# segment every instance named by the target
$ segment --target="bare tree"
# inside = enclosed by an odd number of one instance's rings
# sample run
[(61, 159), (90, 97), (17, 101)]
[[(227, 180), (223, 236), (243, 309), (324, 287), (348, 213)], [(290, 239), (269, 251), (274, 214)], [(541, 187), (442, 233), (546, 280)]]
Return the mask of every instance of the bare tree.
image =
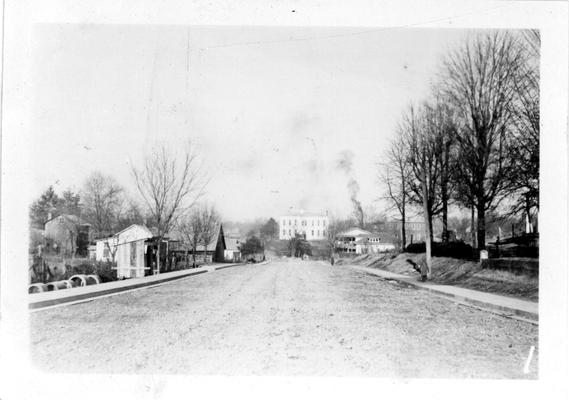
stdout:
[(385, 161), (379, 165), (380, 171), (380, 181), (384, 186), (386, 191), (382, 198), (389, 201), (399, 214), (401, 222), (401, 245), (404, 250), (406, 246), (406, 213), (408, 204), (409, 176), (409, 164), (401, 129), (399, 129), (396, 138), (392, 140), (385, 156)]
[(433, 217), (441, 212), (442, 206), (440, 188), (441, 165), (439, 159), (441, 155), (440, 142), (436, 139), (437, 132), (434, 126), (434, 110), (425, 103), (418, 109), (410, 105), (404, 116), (401, 128), (411, 173), (411, 178), (408, 183), (410, 189), (409, 196), (410, 201), (422, 207), (425, 220), (425, 237), (428, 247), (433, 240)]
[(433, 216), (440, 212), (441, 208), (439, 178), (440, 180), (440, 164), (438, 160), (440, 149), (435, 136), (436, 132), (433, 128), (433, 120), (432, 110), (426, 103), (418, 111), (411, 105), (404, 115), (401, 129), (406, 149), (408, 160), (412, 174), (412, 178), (409, 182), (410, 191), (410, 198), (413, 202), (422, 206), (425, 228), (426, 260), (428, 271), (431, 267), (431, 250), (433, 238)]
[(528, 30), (522, 32), (522, 38), (519, 42), (520, 49), (525, 56), (523, 64), (515, 81), (516, 91), (513, 113), (514, 118), (513, 129), (513, 142), (511, 156), (515, 163), (512, 176), (512, 184), (518, 193), (518, 198), (511, 208), (511, 214), (517, 214), (522, 211), (531, 223), (533, 219), (534, 210), (539, 210), (539, 137), (540, 133), (539, 70), (540, 38), (539, 31), (533, 30)]
[(84, 211), (83, 216), (93, 227), (96, 238), (107, 236), (113, 233), (116, 227), (123, 199), (123, 188), (117, 183), (113, 177), (105, 175), (99, 172), (93, 172), (87, 179), (84, 184), (81, 196), (83, 200)]
[(188, 260), (188, 251), (191, 247), (192, 251), (193, 265), (194, 267), (196, 264), (196, 251), (197, 247), (200, 243), (203, 229), (202, 226), (202, 222), (200, 210), (194, 209), (189, 215), (185, 215), (180, 221), (179, 226), (180, 231), (182, 235), (182, 239), (186, 246), (186, 260)]
[(201, 236), (201, 242), (204, 247), (204, 261), (206, 260), (207, 254), (207, 249), (208, 245), (212, 243), (219, 233), (219, 226), (220, 220), (219, 215), (215, 209), (213, 205), (204, 204), (200, 208), (200, 215), (202, 231)]
[(180, 156), (175, 152), (168, 151), (165, 145), (158, 146), (152, 153), (146, 156), (143, 167), (139, 169), (132, 167), (132, 173), (136, 182), (137, 188), (155, 224), (158, 243), (157, 251), (156, 274), (160, 273), (160, 248), (164, 238), (174, 225), (178, 217), (195, 205), (196, 201), (202, 196), (205, 184), (202, 178), (191, 143), (189, 143)]
[(513, 102), (516, 95), (515, 81), (519, 74), (523, 59), (523, 55), (512, 36), (504, 31), (473, 35), (445, 59), (442, 83), (445, 93), (461, 122), (461, 127), (456, 134), (459, 162), (456, 166), (457, 181), (463, 183), (461, 192), (471, 206), (476, 208), (477, 216), (477, 242), (479, 249), (485, 249), (485, 213), (495, 208), (504, 197), (512, 193), (512, 189), (507, 179), (513, 168), (510, 155), (510, 126), (513, 116)]
[(443, 242), (448, 243), (449, 236), (448, 231), (448, 213), (449, 201), (454, 190), (451, 178), (451, 167), (455, 162), (454, 146), (456, 133), (456, 123), (451, 109), (440, 92), (436, 91), (432, 102), (426, 106), (426, 127), (429, 131), (429, 135), (433, 143), (434, 156), (436, 161), (439, 165), (439, 171), (440, 205), (440, 211), (442, 215), (442, 238)]
[(115, 236), (112, 237), (107, 239), (104, 243), (105, 248), (108, 249), (109, 253), (111, 256), (111, 261), (114, 263), (116, 260), (116, 254), (118, 249), (117, 240), (118, 238)]

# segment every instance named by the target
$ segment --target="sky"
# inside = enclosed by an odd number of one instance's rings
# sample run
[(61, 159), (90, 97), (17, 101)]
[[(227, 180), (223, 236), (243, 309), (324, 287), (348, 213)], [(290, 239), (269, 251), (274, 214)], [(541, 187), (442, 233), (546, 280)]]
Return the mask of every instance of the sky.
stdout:
[[(265, 217), (276, 217), (298, 209), (319, 213), (327, 211), (337, 216), (347, 216), (353, 213), (352, 197), (355, 181), (356, 197), (365, 207), (382, 211), (386, 204), (376, 201), (383, 192), (378, 182), (378, 166), (403, 110), (410, 102), (424, 99), (436, 75), (442, 56), (466, 35), (464, 30), (387, 28), (318, 28), (199, 26), (45, 24), (36, 26), (33, 37), (33, 141), (30, 145), (30, 166), (35, 199), (51, 184), (60, 192), (68, 188), (79, 190), (90, 173), (96, 171), (113, 176), (137, 200), (137, 194), (130, 167), (137, 166), (158, 142), (176, 151), (190, 141), (209, 179), (205, 198), (216, 206), (224, 219), (237, 221)], [(341, 160), (350, 159), (348, 167)]]

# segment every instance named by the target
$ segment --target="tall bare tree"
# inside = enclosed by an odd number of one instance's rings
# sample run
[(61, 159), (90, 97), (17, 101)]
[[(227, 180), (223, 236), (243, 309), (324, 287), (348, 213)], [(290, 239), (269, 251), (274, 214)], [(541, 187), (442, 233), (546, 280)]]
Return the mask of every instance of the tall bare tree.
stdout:
[(510, 155), (510, 127), (513, 116), (513, 104), (516, 94), (516, 80), (519, 75), (524, 56), (512, 35), (503, 31), (472, 35), (445, 59), (442, 83), (446, 95), (461, 122), (461, 127), (456, 134), (459, 162), (456, 166), (457, 182), (463, 182), (461, 191), (471, 206), (476, 208), (477, 216), (477, 242), (479, 249), (484, 249), (486, 232), (485, 213), (495, 208), (504, 197), (512, 193), (508, 178), (513, 168)]
[(422, 207), (427, 231), (425, 233), (426, 241), (429, 247), (433, 239), (433, 217), (439, 214), (442, 209), (440, 189), (441, 164), (439, 160), (441, 153), (440, 142), (436, 139), (437, 132), (434, 126), (434, 110), (426, 103), (419, 107), (410, 106), (404, 114), (401, 129), (411, 174), (411, 178), (408, 183), (410, 189), (409, 198), (412, 202)]
[(406, 213), (408, 205), (408, 198), (410, 171), (407, 153), (401, 129), (399, 129), (396, 137), (390, 144), (385, 156), (385, 161), (379, 164), (380, 171), (379, 173), (380, 183), (385, 187), (385, 192), (382, 198), (388, 201), (393, 205), (390, 208), (395, 208), (400, 216), (401, 224), (401, 245), (404, 250), (406, 246)]
[(438, 147), (439, 143), (436, 139), (436, 131), (433, 127), (433, 110), (425, 103), (418, 109), (410, 105), (404, 114), (401, 129), (412, 177), (409, 181), (410, 193), (410, 199), (415, 203), (422, 206), (425, 230), (426, 256), (427, 269), (431, 270), (431, 250), (433, 239), (433, 217), (441, 211), (440, 190), (440, 166), (439, 158), (442, 150)]
[(165, 145), (158, 146), (151, 154), (147, 155), (141, 169), (132, 167), (131, 171), (136, 183), (137, 188), (155, 224), (156, 232), (156, 239), (158, 240), (156, 269), (153, 273), (160, 274), (160, 252), (161, 244), (174, 225), (178, 217), (190, 209), (203, 194), (205, 183), (191, 143), (187, 144), (182, 154), (167, 149)]
[(440, 189), (440, 212), (442, 215), (442, 238), (443, 242), (448, 243), (449, 236), (448, 231), (448, 212), (449, 202), (454, 190), (451, 178), (451, 169), (455, 161), (454, 145), (456, 133), (456, 123), (451, 109), (441, 93), (435, 91), (433, 98), (426, 106), (426, 127), (429, 131), (429, 138), (433, 141), (432, 146), (434, 153), (435, 160), (439, 165), (439, 180), (438, 184)]
[(115, 233), (123, 200), (123, 196), (124, 190), (116, 181), (113, 177), (105, 175), (98, 171), (92, 173), (85, 181), (81, 194), (83, 206), (83, 217), (92, 225), (96, 239)]

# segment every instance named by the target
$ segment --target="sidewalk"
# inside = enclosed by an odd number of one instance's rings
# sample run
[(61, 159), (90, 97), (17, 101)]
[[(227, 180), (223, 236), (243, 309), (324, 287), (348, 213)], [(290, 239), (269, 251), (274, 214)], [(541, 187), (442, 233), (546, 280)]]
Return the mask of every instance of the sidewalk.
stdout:
[(29, 310), (41, 309), (58, 305), (82, 302), (127, 291), (139, 289), (163, 284), (171, 281), (185, 278), (191, 276), (246, 264), (213, 264), (205, 266), (187, 270), (168, 272), (141, 278), (135, 278), (122, 280), (100, 284), (33, 294), (29, 294)]
[(387, 280), (392, 280), (410, 285), (432, 292), (433, 294), (452, 298), (461, 303), (492, 311), (508, 317), (519, 319), (536, 324), (538, 323), (539, 315), (539, 308), (537, 302), (528, 301), (506, 296), (483, 292), (455, 286), (445, 285), (429, 282), (422, 282), (416, 277), (411, 277), (373, 268), (346, 264), (350, 268), (377, 276)]

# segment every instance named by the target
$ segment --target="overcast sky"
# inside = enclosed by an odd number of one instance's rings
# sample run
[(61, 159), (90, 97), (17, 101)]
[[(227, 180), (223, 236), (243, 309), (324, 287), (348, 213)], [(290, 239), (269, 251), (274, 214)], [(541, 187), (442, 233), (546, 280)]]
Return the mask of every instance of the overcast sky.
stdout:
[[(34, 142), (30, 145), (33, 181), (36, 197), (51, 184), (60, 192), (69, 187), (79, 190), (88, 174), (95, 170), (114, 176), (135, 198), (136, 194), (130, 172), (130, 163), (140, 164), (145, 154), (158, 140), (176, 148), (191, 139), (211, 178), (206, 197), (215, 203), (225, 219), (242, 220), (257, 217), (278, 217), (292, 207), (314, 212), (329, 211), (337, 215), (352, 214), (348, 183), (353, 177), (360, 186), (359, 199), (366, 208), (374, 204), (380, 212), (383, 205), (373, 202), (380, 194), (376, 167), (404, 107), (411, 101), (424, 98), (444, 53), (466, 33), (459, 30), (423, 29), (353, 28), (198, 27), (131, 25), (39, 25), (34, 34), (33, 92), (34, 104), (32, 125)], [(338, 161), (348, 155), (352, 162), (352, 176), (338, 168)]]

